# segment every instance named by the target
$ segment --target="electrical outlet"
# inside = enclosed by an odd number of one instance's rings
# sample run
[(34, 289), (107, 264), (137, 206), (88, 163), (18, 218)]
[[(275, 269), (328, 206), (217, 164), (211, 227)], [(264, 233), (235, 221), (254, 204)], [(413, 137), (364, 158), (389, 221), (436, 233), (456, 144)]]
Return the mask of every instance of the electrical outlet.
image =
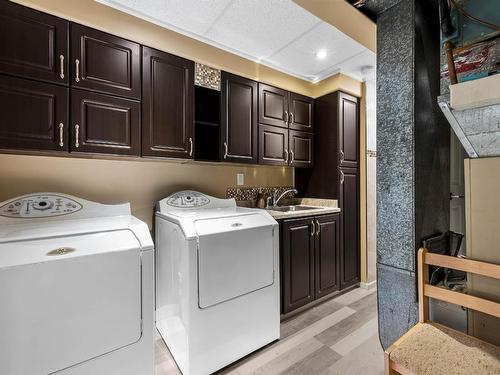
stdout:
[(238, 173), (237, 172), (236, 177), (237, 186), (241, 186), (244, 185), (244, 174), (242, 173)]

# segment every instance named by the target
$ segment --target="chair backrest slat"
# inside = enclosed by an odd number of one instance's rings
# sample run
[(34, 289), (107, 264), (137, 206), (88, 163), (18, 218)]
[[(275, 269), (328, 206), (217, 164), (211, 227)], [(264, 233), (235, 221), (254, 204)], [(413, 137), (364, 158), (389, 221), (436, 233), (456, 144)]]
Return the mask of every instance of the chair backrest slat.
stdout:
[(500, 318), (500, 303), (486, 299), (449, 290), (449, 289), (433, 286), (428, 283), (428, 266), (430, 265), (454, 269), (483, 276), (500, 279), (500, 265), (484, 262), (430, 253), (424, 248), (420, 248), (418, 255), (418, 280), (419, 302), (419, 321), (422, 323), (429, 319), (429, 298), (433, 298), (469, 308), (478, 311)]

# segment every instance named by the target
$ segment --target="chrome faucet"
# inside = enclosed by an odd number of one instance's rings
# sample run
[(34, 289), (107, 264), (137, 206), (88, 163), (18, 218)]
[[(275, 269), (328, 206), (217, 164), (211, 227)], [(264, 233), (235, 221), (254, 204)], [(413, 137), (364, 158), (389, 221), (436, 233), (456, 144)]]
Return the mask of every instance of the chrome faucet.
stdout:
[(275, 189), (273, 193), (273, 197), (272, 204), (273, 207), (277, 206), (279, 202), (287, 193), (292, 192), (295, 194), (298, 194), (298, 190), (296, 189), (289, 189), (285, 191), (278, 197), (277, 198), (278, 190), (279, 189)]

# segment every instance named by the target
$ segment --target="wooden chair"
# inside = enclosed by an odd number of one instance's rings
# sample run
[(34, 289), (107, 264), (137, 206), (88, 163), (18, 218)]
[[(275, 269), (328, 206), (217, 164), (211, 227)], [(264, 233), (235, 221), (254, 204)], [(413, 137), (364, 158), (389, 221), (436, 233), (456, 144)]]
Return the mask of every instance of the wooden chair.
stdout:
[(490, 344), (478, 339), (436, 323), (429, 321), (429, 297), (469, 308), (500, 318), (500, 303), (428, 284), (428, 265), (439, 266), (493, 278), (500, 279), (500, 265), (460, 258), (430, 253), (423, 247), (418, 253), (419, 322), (385, 351), (385, 374), (420, 375), (456, 374), (473, 375), (500, 374), (500, 347)]

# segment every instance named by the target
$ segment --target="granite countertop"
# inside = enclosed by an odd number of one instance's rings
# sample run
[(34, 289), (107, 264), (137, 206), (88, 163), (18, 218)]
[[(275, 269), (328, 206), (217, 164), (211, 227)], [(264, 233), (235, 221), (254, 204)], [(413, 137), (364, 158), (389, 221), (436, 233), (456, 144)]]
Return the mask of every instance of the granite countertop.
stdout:
[[(338, 201), (331, 199), (301, 198), (295, 198), (291, 199), (284, 199), (280, 202), (280, 206), (294, 205), (314, 207), (314, 208), (305, 210), (284, 212), (267, 209), (266, 210), (274, 219), (278, 220), (292, 218), (298, 218), (324, 214), (337, 213), (341, 211), (338, 207)], [(255, 207), (254, 203), (249, 201), (239, 201), (238, 205), (249, 207)]]
[(269, 209), (265, 210), (276, 220), (286, 219), (291, 218), (298, 218), (324, 214), (337, 213), (341, 211), (338, 207), (338, 200), (326, 199), (304, 198), (296, 198), (286, 201), (284, 201), (282, 205), (296, 205), (314, 207), (314, 209), (303, 210), (297, 211), (291, 211), (287, 212), (275, 211)]

